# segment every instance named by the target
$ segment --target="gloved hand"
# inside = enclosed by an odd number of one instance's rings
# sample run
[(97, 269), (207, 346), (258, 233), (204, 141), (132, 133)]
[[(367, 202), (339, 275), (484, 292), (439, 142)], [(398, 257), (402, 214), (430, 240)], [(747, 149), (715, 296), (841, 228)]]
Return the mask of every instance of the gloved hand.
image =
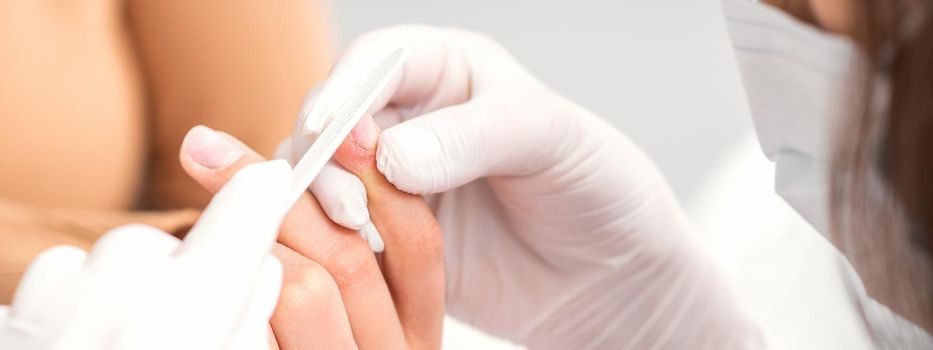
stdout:
[[(279, 153), (301, 155), (337, 107), (324, 104), (346, 95), (378, 59), (401, 46), (410, 54), (402, 72), (389, 89), (374, 118), (384, 128), (377, 149), (377, 167), (398, 189), (428, 196), (446, 237), (447, 305), (450, 314), (486, 331), (533, 348), (761, 348), (758, 330), (736, 309), (735, 302), (710, 261), (691, 240), (688, 225), (667, 184), (650, 160), (631, 142), (606, 122), (549, 90), (496, 43), (480, 35), (452, 29), (408, 26), (379, 30), (361, 36), (350, 45), (323, 86), (310, 96), (306, 107), (311, 115)], [(336, 165), (322, 173), (311, 190), (333, 220), (356, 230), (368, 222), (364, 186)], [(386, 244), (387, 255), (394, 248)]]
[(49, 249), (34, 260), (20, 284), (9, 309), (0, 313), (0, 348), (25, 350), (44, 349), (256, 349), (269, 348), (270, 343), (268, 322), (278, 299), (282, 276), (282, 265), (269, 253), (286, 212), (291, 170), (284, 161), (260, 163), (243, 169), (215, 197), (184, 241), (149, 226), (131, 225), (115, 229), (100, 239), (89, 253), (74, 247), (62, 246)]

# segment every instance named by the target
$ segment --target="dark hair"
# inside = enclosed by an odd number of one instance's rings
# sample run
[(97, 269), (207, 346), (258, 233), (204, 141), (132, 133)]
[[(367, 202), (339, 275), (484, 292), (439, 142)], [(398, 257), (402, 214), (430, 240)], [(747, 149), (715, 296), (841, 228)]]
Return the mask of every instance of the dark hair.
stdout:
[[(933, 5), (930, 0), (860, 0), (851, 2), (854, 6), (854, 23), (852, 36), (865, 54), (861, 63), (858, 86), (860, 106), (839, 124), (831, 170), (832, 197), (831, 202), (833, 241), (848, 257), (865, 282), (868, 292), (900, 314), (928, 329), (933, 327), (933, 261), (933, 104)], [(906, 291), (896, 286), (912, 282), (912, 290)]]

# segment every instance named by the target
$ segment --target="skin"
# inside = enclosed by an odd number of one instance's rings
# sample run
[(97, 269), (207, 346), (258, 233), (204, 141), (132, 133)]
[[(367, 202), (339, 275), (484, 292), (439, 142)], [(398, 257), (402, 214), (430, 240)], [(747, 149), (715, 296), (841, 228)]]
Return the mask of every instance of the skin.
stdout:
[[(0, 181), (0, 304), (7, 303), (24, 267), (40, 251), (57, 244), (73, 244), (87, 248), (99, 236), (120, 223), (132, 221), (158, 225), (164, 221), (185, 221), (167, 229), (172, 232), (193, 222), (193, 215), (172, 211), (183, 208), (203, 208), (211, 194), (186, 175), (176, 159), (185, 132), (194, 125), (205, 124), (231, 132), (262, 154), (271, 154), (277, 142), (289, 134), (305, 93), (326, 74), (334, 56), (326, 9), (320, 0), (257, 1), (182, 1), (94, 0), (85, 2), (65, 1), (4, 1), (0, 7), (0, 150)], [(76, 212), (64, 225), (41, 218)], [(16, 216), (37, 218), (34, 222), (19, 221)], [(160, 210), (138, 216), (139, 210)]]
[[(284, 281), (279, 303), (270, 323), (279, 348), (286, 349), (315, 349), (352, 348), (371, 349), (394, 348), (439, 348), (444, 310), (443, 236), (430, 210), (421, 197), (404, 193), (396, 189), (376, 170), (375, 161), (377, 128), (371, 118), (367, 117), (337, 151), (336, 159), (350, 171), (361, 178), (370, 196), (368, 204), (373, 221), (386, 243), (381, 266), (367, 244), (356, 233), (331, 222), (317, 201), (307, 192), (302, 196), (285, 219), (274, 254), (282, 261), (284, 268)], [(202, 166), (182, 148), (180, 159), (182, 166), (196, 181), (212, 192), (217, 191), (240, 168), (265, 159), (234, 138), (227, 135), (229, 140), (243, 149), (245, 153), (230, 165), (215, 170)]]
[(8, 304), (23, 272), (38, 253), (55, 245), (66, 244), (88, 250), (101, 234), (115, 227), (133, 223), (146, 223), (167, 232), (186, 232), (199, 215), (197, 210), (180, 210), (155, 213), (147, 212), (124, 213), (89, 209), (50, 209), (25, 205), (11, 201), (0, 200), (0, 228), (13, 234), (0, 234), (0, 304)]
[[(27, 263), (40, 251), (60, 243), (87, 248), (108, 229), (130, 222), (143, 222), (182, 235), (197, 217), (197, 211), (138, 213), (131, 210), (199, 207), (242, 166), (262, 160), (291, 131), (293, 119), (306, 92), (327, 72), (332, 56), (326, 20), (318, 0), (263, 2), (97, 0), (79, 5), (26, 1), (4, 3), (0, 15), (0, 110), (0, 148), (19, 151), (0, 153), (0, 303), (7, 303)], [(279, 306), (271, 323), (278, 348), (439, 348), (443, 303), (442, 247), (436, 224), (421, 199), (386, 188), (384, 179), (371, 189), (399, 207), (426, 219), (420, 234), (412, 234), (410, 222), (398, 223), (374, 206), (374, 218), (390, 246), (411, 247), (411, 251), (391, 248), (384, 256), (386, 279), (367, 245), (356, 234), (331, 223), (314, 200), (306, 194), (287, 221), (275, 253), (285, 265), (285, 279)], [(185, 131), (195, 124), (207, 124), (237, 136), (252, 149), (234, 165), (220, 171), (201, 172), (183, 156), (181, 165), (177, 159)], [(354, 169), (373, 176), (372, 155), (355, 154)], [(333, 327), (319, 327), (323, 320)]]
[[(146, 207), (159, 209), (203, 206), (209, 197), (181, 169), (175, 158), (185, 132), (194, 125), (205, 124), (226, 130), (239, 137), (263, 154), (270, 154), (279, 140), (288, 135), (303, 96), (326, 73), (333, 55), (323, 5), (317, 0), (266, 2), (97, 0), (86, 3), (61, 4), (45, 1), (4, 1), (0, 14), (0, 115), (0, 148), (17, 151), (0, 154), (0, 196), (30, 205), (122, 210)], [(62, 173), (68, 174), (68, 181), (61, 181)]]
[[(130, 220), (112, 219), (112, 214), (139, 207), (166, 208), (204, 205), (209, 194), (187, 179), (181, 168), (211, 193), (219, 189), (237, 168), (264, 159), (258, 154), (270, 154), (275, 143), (288, 133), (301, 97), (324, 73), (331, 54), (316, 2), (295, 2), (264, 4), (171, 1), (153, 2), (100, 0), (87, 7), (54, 8), (40, 2), (13, 2), (9, 11), (0, 11), (0, 39), (0, 63), (0, 131), (0, 147), (30, 151), (0, 153), (0, 196), (10, 201), (3, 209), (8, 213), (32, 212), (42, 219), (22, 227), (0, 222), (0, 247), (16, 246), (15, 254), (4, 252), (0, 288), (11, 288), (25, 264), (36, 252), (54, 244), (68, 243), (86, 247), (96, 238), (93, 233), (75, 238), (74, 228), (41, 227), (50, 206), (100, 209), (114, 222), (101, 225), (98, 234), (127, 221), (160, 220), (152, 217), (121, 216)], [(372, 196), (370, 210), (389, 247), (419, 247), (408, 251), (387, 250), (383, 273), (365, 244), (354, 234), (329, 222), (316, 202), (305, 194), (288, 218), (275, 253), (286, 267), (281, 301), (271, 324), (280, 348), (399, 347), (438, 347), (443, 307), (443, 273), (439, 232), (421, 200), (396, 191), (371, 165), (371, 155), (356, 144), (344, 145), (337, 158), (363, 180)], [(175, 160), (185, 130), (200, 122), (229, 132), (255, 148), (229, 168), (205, 172), (182, 154), (180, 167)], [(834, 34), (851, 34), (852, 22), (845, 0), (812, 0), (808, 3), (765, 0)], [(0, 289), (0, 304), (9, 300)], [(123, 5), (130, 19), (122, 22)], [(25, 243), (19, 237), (32, 231)], [(51, 57), (69, 57), (68, 62)], [(422, 209), (424, 215), (410, 215)]]

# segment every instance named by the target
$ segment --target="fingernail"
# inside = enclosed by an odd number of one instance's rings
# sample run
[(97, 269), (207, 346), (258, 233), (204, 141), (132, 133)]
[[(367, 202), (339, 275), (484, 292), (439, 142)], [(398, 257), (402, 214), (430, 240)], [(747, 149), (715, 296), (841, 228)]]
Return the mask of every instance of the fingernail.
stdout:
[(210, 169), (220, 169), (230, 165), (242, 156), (244, 152), (240, 147), (223, 135), (205, 126), (199, 125), (191, 129), (184, 139), (182, 148), (194, 161), (203, 166)]
[(375, 149), (379, 134), (379, 129), (372, 117), (370, 115), (366, 115), (361, 120), (354, 128), (351, 132), (350, 136), (353, 142), (364, 150), (371, 150)]

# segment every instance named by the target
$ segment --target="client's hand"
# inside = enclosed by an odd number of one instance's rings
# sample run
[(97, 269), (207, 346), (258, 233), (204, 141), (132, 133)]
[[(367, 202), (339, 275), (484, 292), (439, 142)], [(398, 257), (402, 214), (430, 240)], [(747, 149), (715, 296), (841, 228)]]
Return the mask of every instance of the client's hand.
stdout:
[[(375, 150), (379, 130), (368, 116), (354, 130), (335, 156), (345, 167), (361, 179), (370, 195), (369, 203), (372, 219), (385, 240), (382, 272), (368, 245), (354, 232), (331, 222), (316, 200), (309, 194), (302, 196), (285, 220), (274, 253), (283, 263), (285, 276), (280, 300), (270, 323), (280, 348), (439, 348), (444, 308), (444, 287), (443, 250), (441, 233), (429, 209), (420, 197), (402, 193), (389, 184), (375, 168)], [(191, 176), (210, 191), (217, 191), (239, 168), (264, 159), (231, 136), (202, 127), (195, 127), (187, 134), (180, 158), (182, 165)]]
[(289, 194), (290, 167), (284, 162), (276, 161), (251, 166), (240, 171), (215, 197), (183, 242), (151, 226), (131, 225), (115, 229), (98, 240), (89, 253), (76, 247), (61, 246), (47, 250), (34, 260), (20, 284), (8, 311), (0, 310), (0, 348), (27, 350), (52, 349), (260, 349), (269, 347), (268, 320), (274, 309), (281, 285), (282, 267), (277, 259), (268, 254), (287, 209), (284, 203)]

